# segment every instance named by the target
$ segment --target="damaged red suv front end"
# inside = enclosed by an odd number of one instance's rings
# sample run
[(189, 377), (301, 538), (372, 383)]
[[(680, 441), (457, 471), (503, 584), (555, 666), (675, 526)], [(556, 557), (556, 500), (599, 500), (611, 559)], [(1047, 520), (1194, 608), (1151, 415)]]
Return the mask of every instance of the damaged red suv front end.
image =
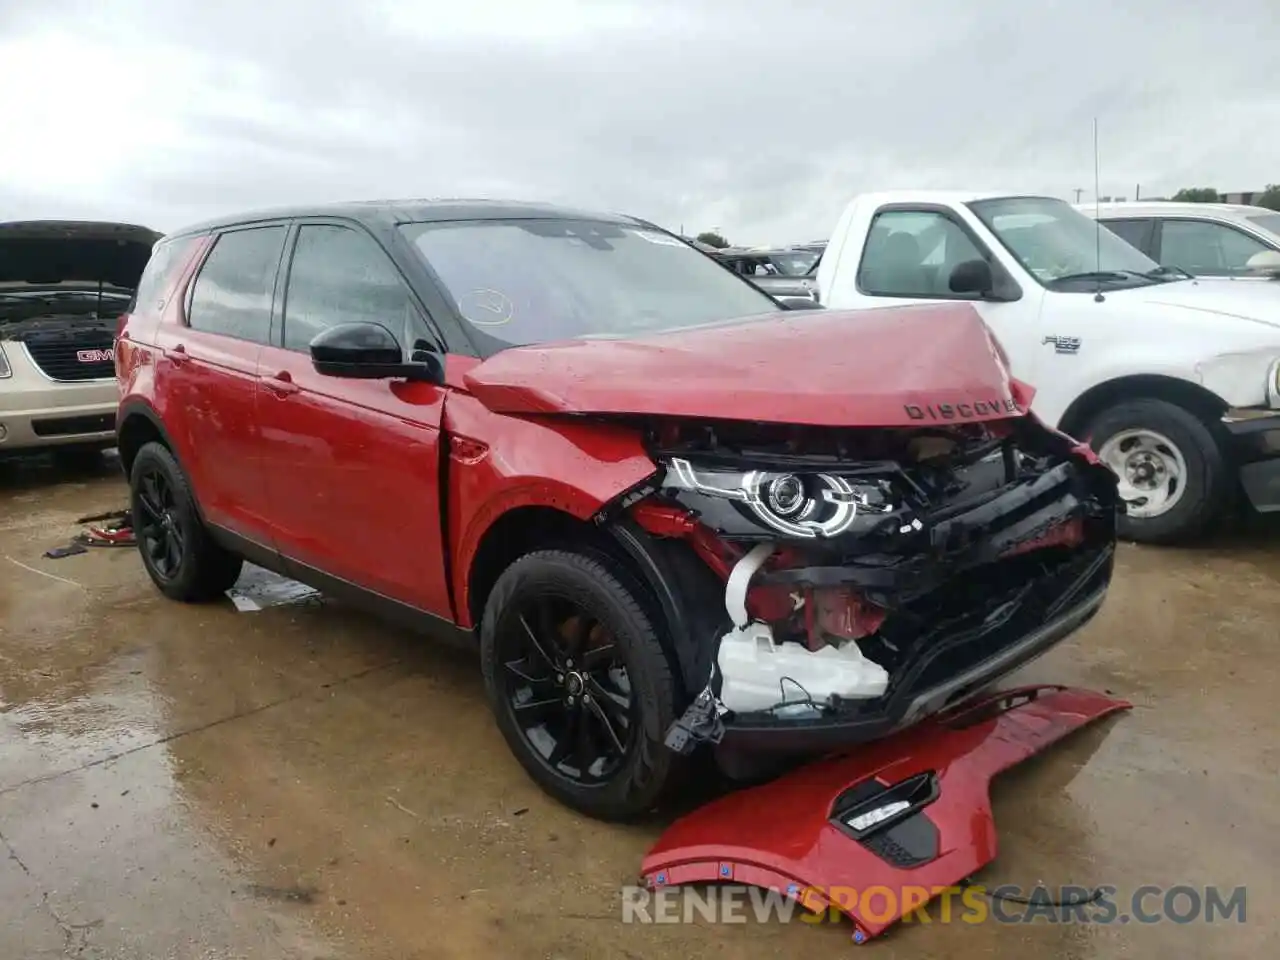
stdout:
[(1091, 618), (1103, 603), (1112, 574), (1117, 503), (1113, 475), (1086, 450), (1027, 415), (983, 423), (904, 428), (820, 429), (669, 425), (652, 431), (653, 456), (664, 468), (629, 516), (652, 535), (685, 540), (725, 584), (720, 616), (728, 628), (695, 651), (708, 682), (667, 739), (674, 749), (689, 750), (700, 740), (719, 744), (722, 763), (732, 765), (736, 755), (813, 753), (885, 736), (971, 696), (1063, 640)]

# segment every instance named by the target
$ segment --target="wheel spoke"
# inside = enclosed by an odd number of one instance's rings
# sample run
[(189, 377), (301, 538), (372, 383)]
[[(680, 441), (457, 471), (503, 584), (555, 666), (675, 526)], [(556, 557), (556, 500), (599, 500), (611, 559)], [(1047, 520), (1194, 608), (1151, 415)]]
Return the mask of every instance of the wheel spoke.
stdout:
[(153, 476), (147, 476), (143, 480), (138, 492), (140, 504), (147, 516), (144, 520), (148, 519), (153, 522), (158, 523), (163, 519), (163, 508), (160, 496)]
[(609, 689), (593, 677), (587, 676), (586, 681), (586, 686), (591, 695), (611, 719), (625, 726), (629, 726), (630, 718), (630, 702), (628, 698), (617, 692)]
[(563, 699), (556, 693), (552, 695), (516, 703), (512, 705), (517, 721), (526, 729), (543, 724), (558, 714), (563, 708)]
[[(558, 649), (545, 633), (541, 638), (538, 631), (531, 627), (524, 615), (520, 614), (519, 619), (528, 638), (532, 644), (534, 650), (552, 671), (563, 672), (563, 660), (559, 655)], [(540, 605), (538, 621), (542, 623), (542, 605)]]
[(616, 645), (612, 643), (607, 643), (590, 648), (581, 653), (581, 665), (583, 669), (588, 670), (600, 669), (609, 665), (614, 656), (616, 649)]
[(170, 575), (177, 570), (181, 559), (181, 553), (174, 537), (170, 531), (164, 538), (164, 550), (167, 572)]
[(625, 747), (614, 728), (604, 708), (598, 699), (593, 696), (588, 705), (592, 713), (603, 727), (614, 746), (620, 756), (625, 755)]
[(574, 739), (574, 761), (578, 768), (579, 775), (583, 780), (594, 779), (590, 771), (594, 758), (594, 747), (591, 736), (590, 726), (587, 722), (587, 713), (579, 710)]
[(511, 674), (530, 686), (545, 685), (553, 683), (552, 676), (544, 672), (539, 674), (536, 670), (536, 666), (528, 656), (517, 660), (505, 661), (504, 668)]
[(582, 725), (582, 714), (580, 709), (570, 707), (566, 712), (566, 722), (547, 760), (552, 767), (557, 767), (570, 757), (576, 743), (579, 729)]

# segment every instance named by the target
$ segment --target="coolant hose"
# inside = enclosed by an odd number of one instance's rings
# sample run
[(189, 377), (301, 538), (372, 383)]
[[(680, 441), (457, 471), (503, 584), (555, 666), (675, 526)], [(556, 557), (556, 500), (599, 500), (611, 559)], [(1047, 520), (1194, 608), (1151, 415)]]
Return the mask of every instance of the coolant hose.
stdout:
[(736, 563), (728, 578), (725, 591), (725, 601), (727, 612), (735, 627), (742, 629), (748, 625), (749, 617), (746, 605), (746, 597), (751, 579), (774, 551), (776, 545), (772, 543), (764, 543), (756, 546)]

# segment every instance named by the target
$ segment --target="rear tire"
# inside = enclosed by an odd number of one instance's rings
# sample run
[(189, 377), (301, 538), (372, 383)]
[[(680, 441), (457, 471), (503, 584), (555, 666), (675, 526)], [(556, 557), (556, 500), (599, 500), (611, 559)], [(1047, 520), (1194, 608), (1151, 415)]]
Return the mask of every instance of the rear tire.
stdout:
[(145, 569), (160, 592), (170, 599), (188, 603), (207, 602), (223, 595), (239, 578), (243, 564), (242, 558), (230, 553), (213, 541), (201, 519), (187, 479), (173, 454), (160, 442), (150, 442), (143, 445), (135, 456), (130, 472), (130, 505), (135, 534)]
[[(1129, 506), (1128, 513), (1119, 519), (1118, 534), (1122, 539), (1151, 544), (1171, 544), (1196, 539), (1218, 520), (1231, 502), (1230, 473), (1218, 443), (1206, 422), (1184, 408), (1155, 398), (1124, 401), (1099, 413), (1084, 431), (1090, 445), (1121, 478), (1123, 496), (1145, 495), (1148, 503)], [(1174, 489), (1167, 486), (1175, 473), (1181, 474)], [(1126, 482), (1134, 486), (1126, 491)]]
[[(626, 585), (629, 580), (596, 557), (572, 550), (544, 550), (525, 555), (503, 571), (486, 601), (480, 632), (485, 687), (498, 726), (516, 758), (541, 789), (566, 806), (601, 821), (630, 821), (651, 811), (670, 795), (683, 769), (682, 758), (663, 745), (666, 732), (676, 718), (677, 689), (670, 664), (638, 593)], [(625, 723), (609, 709), (611, 724), (602, 726), (598, 710), (588, 715), (591, 733), (582, 735), (601, 750), (598, 773), (594, 756), (586, 763), (560, 754), (561, 743), (576, 742), (580, 729), (571, 718), (584, 708), (580, 690), (595, 692), (591, 710), (606, 702), (599, 684), (609, 682), (614, 693), (623, 689), (619, 676), (625, 676)], [(552, 604), (560, 613), (547, 616), (552, 630), (539, 629), (538, 604)], [(575, 620), (584, 629), (577, 654), (566, 634)], [(533, 700), (548, 704), (546, 718), (525, 713)], [(614, 659), (593, 661), (593, 644)], [(547, 657), (535, 656), (549, 638), (559, 649), (546, 649)]]

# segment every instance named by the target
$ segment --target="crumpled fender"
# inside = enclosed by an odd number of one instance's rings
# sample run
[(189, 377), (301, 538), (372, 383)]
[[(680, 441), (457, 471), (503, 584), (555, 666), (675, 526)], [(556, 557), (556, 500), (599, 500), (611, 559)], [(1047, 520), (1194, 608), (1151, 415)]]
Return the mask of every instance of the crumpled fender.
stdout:
[(635, 429), (599, 423), (585, 423), (566, 418), (527, 418), (495, 414), (471, 396), (454, 392), (446, 403), (443, 428), (448, 437), (449, 453), (447, 465), (448, 519), (456, 616), (460, 625), (469, 628), (469, 577), (474, 559), (486, 533), (504, 514), (523, 507), (548, 507), (585, 521), (615, 499), (653, 474), (656, 468)]
[[(964, 881), (996, 857), (997, 843), (988, 787), (994, 777), (1096, 719), (1130, 708), (1131, 704), (1093, 691), (1040, 685), (996, 693), (848, 754), (825, 759), (761, 786), (729, 794), (675, 822), (642, 860), (642, 880), (651, 889), (690, 883), (736, 882), (774, 889), (815, 913), (835, 908), (853, 920), (855, 942), (863, 944), (942, 891)], [(899, 812), (858, 832), (843, 821), (884, 809), (896, 801), (906, 801)], [(869, 905), (847, 891), (895, 890), (895, 897)]]

